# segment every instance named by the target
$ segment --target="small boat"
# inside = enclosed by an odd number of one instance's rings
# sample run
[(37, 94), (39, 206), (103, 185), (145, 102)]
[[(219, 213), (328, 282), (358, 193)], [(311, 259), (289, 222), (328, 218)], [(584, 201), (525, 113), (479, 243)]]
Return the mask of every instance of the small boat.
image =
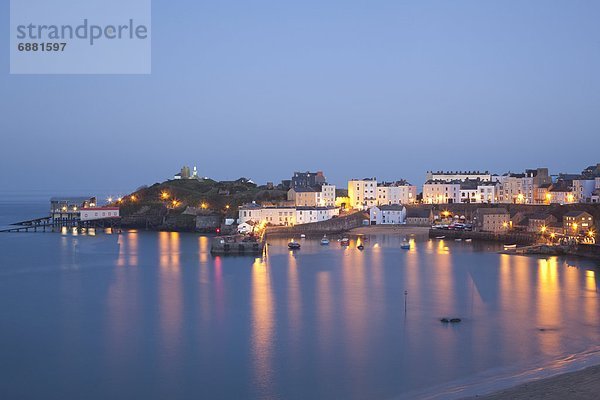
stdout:
[(445, 323), (460, 323), (461, 321), (461, 319), (459, 318), (451, 318), (445, 317), (440, 319), (440, 322)]
[(460, 242), (463, 240), (460, 238), (456, 238), (455, 240), (456, 242)]
[(305, 234), (301, 234), (300, 237), (302, 238), (306, 238), (306, 235)]
[(406, 239), (406, 237), (402, 242), (400, 248), (402, 249), (409, 250), (410, 248), (410, 244)]
[(443, 239), (446, 237), (444, 236), (436, 236), (435, 238), (439, 240)]
[(510, 249), (516, 249), (517, 247), (517, 245), (515, 244), (504, 244), (504, 248), (505, 250)]
[(326, 236), (325, 234), (324, 236), (321, 240), (321, 242), (320, 240), (321, 245), (329, 245), (330, 241), (329, 240)]
[(300, 249), (301, 246), (300, 243), (293, 241), (292, 241), (288, 243), (288, 248), (292, 250)]
[(357, 246), (357, 249), (362, 251), (365, 248), (364, 245), (361, 244)]
[(349, 239), (347, 238), (342, 238), (340, 241), (341, 246), (349, 246)]
[(472, 239), (471, 238), (467, 238), (466, 240), (465, 238), (465, 242), (472, 242)]

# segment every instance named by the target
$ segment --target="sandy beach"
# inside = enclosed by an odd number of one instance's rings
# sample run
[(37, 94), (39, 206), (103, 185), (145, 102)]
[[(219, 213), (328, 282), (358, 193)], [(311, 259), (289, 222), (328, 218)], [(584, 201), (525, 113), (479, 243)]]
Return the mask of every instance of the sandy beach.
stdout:
[(479, 400), (502, 400), (506, 399), (519, 400), (563, 400), (567, 399), (582, 400), (590, 400), (600, 398), (600, 365), (587, 368), (583, 370), (563, 374), (553, 377), (527, 383), (491, 394), (482, 396), (469, 397), (464, 400), (478, 399)]

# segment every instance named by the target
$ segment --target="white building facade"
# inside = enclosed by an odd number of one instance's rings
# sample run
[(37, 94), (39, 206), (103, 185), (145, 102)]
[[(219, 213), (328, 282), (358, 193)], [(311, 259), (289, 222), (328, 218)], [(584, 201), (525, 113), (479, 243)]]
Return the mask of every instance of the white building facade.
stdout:
[(406, 209), (404, 206), (397, 204), (389, 205), (374, 206), (369, 209), (370, 219), (370, 223), (373, 225), (390, 224), (404, 224), (406, 220)]
[(109, 218), (120, 218), (120, 211), (118, 207), (91, 207), (81, 209), (80, 213), (80, 217), (81, 221), (90, 221)]
[(461, 203), (461, 191), (460, 193), (461, 186), (460, 182), (456, 181), (449, 182), (437, 180), (438, 181), (427, 181), (423, 187), (423, 202), (427, 204), (438, 204)]
[(501, 177), (500, 182), (499, 196), (498, 197), (500, 203), (531, 204), (534, 204), (534, 181), (533, 177), (526, 176), (525, 174), (509, 174)]
[(339, 208), (335, 207), (298, 207), (296, 210), (296, 223), (301, 224), (319, 222), (329, 220), (339, 215)]
[(357, 179), (350, 180), (348, 183), (348, 196), (350, 199), (350, 206), (355, 209), (365, 210), (377, 204), (377, 182), (376, 178), (366, 178), (361, 180)]
[(249, 222), (259, 223), (264, 222), (271, 225), (280, 226), (293, 226), (298, 224), (325, 221), (339, 215), (339, 208), (335, 207), (285, 207), (263, 206), (255, 204), (250, 204), (240, 207), (238, 212), (240, 225)]
[(321, 187), (321, 191), (318, 198), (318, 205), (322, 207), (334, 207), (336, 200), (336, 186), (331, 184), (323, 184)]
[(391, 183), (392, 184), (382, 183), (377, 186), (377, 205), (406, 204), (412, 204), (416, 202), (417, 191), (417, 187), (409, 184), (403, 184)]
[(593, 193), (596, 188), (597, 181), (599, 178), (594, 179), (581, 179), (573, 180), (573, 188), (572, 192), (574, 197), (577, 202), (582, 203), (590, 203), (592, 199)]

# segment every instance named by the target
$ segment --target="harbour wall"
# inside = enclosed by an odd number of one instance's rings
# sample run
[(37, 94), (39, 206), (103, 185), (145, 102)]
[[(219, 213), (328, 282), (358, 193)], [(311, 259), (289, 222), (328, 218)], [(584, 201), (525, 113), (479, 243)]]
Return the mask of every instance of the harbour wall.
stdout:
[(431, 229), (429, 231), (429, 237), (432, 238), (443, 236), (448, 239), (470, 239), (484, 241), (490, 241), (499, 242), (505, 244), (510, 244), (529, 245), (534, 244), (537, 240), (537, 235), (525, 232), (497, 233), (453, 230)]
[(267, 235), (275, 236), (279, 235), (296, 234), (300, 233), (308, 235), (326, 234), (341, 233), (362, 226), (364, 219), (368, 219), (368, 214), (361, 212), (357, 212), (349, 215), (335, 218), (325, 221), (303, 224), (288, 227), (282, 226), (271, 226), (267, 227)]

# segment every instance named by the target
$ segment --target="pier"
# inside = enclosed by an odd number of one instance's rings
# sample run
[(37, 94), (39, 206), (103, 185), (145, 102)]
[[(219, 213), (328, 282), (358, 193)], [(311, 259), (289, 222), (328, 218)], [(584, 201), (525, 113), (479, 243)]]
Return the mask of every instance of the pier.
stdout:
[(0, 230), (0, 233), (38, 232), (59, 232), (63, 230), (63, 228), (71, 229), (75, 228), (79, 230), (94, 229), (104, 229), (108, 228), (115, 229), (120, 229), (121, 225), (120, 219), (110, 218), (91, 220), (93, 221), (83, 221), (75, 219), (65, 220), (55, 220), (50, 217), (44, 217), (15, 223), (10, 226)]

